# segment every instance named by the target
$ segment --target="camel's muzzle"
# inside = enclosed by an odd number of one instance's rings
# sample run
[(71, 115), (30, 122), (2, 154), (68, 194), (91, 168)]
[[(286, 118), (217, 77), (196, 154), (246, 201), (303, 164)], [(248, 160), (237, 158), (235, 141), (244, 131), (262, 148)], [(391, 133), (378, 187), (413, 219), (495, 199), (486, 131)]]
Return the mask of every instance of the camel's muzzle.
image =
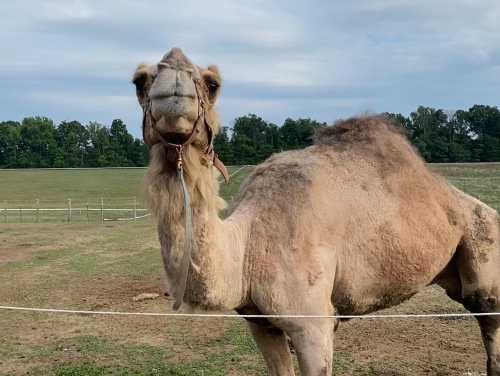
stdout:
[(177, 168), (182, 174), (182, 161), (184, 148), (192, 143), (204, 127), (208, 139), (202, 155), (208, 165), (214, 165), (221, 173), (226, 181), (230, 180), (227, 170), (215, 153), (213, 147), (214, 129), (208, 121), (206, 112), (209, 105), (208, 91), (204, 89), (199, 69), (190, 62), (180, 49), (174, 47), (158, 64), (158, 73), (149, 91), (147, 101), (144, 106), (143, 131), (148, 122), (151, 128), (155, 131), (160, 142), (168, 149), (174, 150), (177, 154)]

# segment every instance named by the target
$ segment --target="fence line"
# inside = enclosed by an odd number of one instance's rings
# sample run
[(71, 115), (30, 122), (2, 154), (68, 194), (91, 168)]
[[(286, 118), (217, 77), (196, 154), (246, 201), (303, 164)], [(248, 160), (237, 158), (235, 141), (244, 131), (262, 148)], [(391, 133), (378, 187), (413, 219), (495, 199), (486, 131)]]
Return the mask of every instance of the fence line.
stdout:
[[(103, 223), (111, 220), (127, 220), (130, 218), (116, 218), (124, 215), (119, 213), (124, 213), (129, 212), (131, 216), (130, 220), (136, 220), (147, 217), (148, 208), (138, 207), (138, 202), (137, 197), (129, 197), (125, 200), (121, 200), (122, 207), (105, 207), (105, 199), (101, 197), (92, 204), (88, 201), (80, 200), (73, 200), (69, 198), (64, 201), (61, 200), (57, 201), (51, 200), (50, 203), (59, 202), (59, 207), (43, 207), (50, 201), (44, 201), (37, 199), (28, 202), (10, 201), (4, 200), (0, 205), (0, 217), (4, 223), (10, 223), (22, 222), (20, 223), (33, 222), (37, 223), (44, 222), (65, 222), (70, 223), (77, 222), (82, 222), (86, 223), (97, 222)], [(107, 205), (116, 205), (118, 200), (106, 200)], [(110, 215), (112, 218), (105, 218), (105, 213), (118, 213)]]
[[(3, 222), (7, 223), (10, 217), (15, 219), (11, 222), (49, 222), (55, 220), (63, 222), (72, 223), (77, 215), (84, 216), (86, 218), (80, 218), (76, 221), (91, 223), (91, 218), (90, 214), (94, 214), (92, 220), (103, 223), (109, 221), (133, 221), (150, 216), (145, 208), (139, 208), (137, 197), (125, 196), (116, 197), (105, 198), (99, 197), (91, 208), (90, 201), (82, 199), (78, 200), (66, 199), (64, 206), (61, 200), (53, 200), (55, 199), (41, 200), (38, 198), (31, 200), (4, 200), (1, 208), (0, 206), (0, 216), (3, 216)], [(111, 213), (114, 212), (121, 213), (130, 212), (132, 216), (125, 218), (121, 217), (115, 218), (105, 218), (105, 213)], [(242, 165), (235, 169), (229, 176), (231, 178), (238, 174), (245, 169), (253, 166), (250, 165)], [(104, 208), (105, 202), (109, 205), (129, 205), (132, 207)], [(49, 204), (60, 203), (60, 207), (42, 207)], [(65, 217), (54, 215), (57, 213), (66, 214)], [(52, 217), (46, 213), (54, 213)], [(41, 217), (45, 213), (45, 218)], [(96, 213), (99, 213), (97, 218)], [(15, 213), (18, 215), (11, 215)]]
[(464, 312), (452, 313), (411, 314), (378, 314), (356, 315), (311, 315), (289, 314), (282, 315), (274, 314), (240, 314), (208, 313), (184, 313), (170, 312), (166, 313), (160, 312), (132, 312), (110, 311), (75, 310), (67, 309), (41, 308), (9, 306), (0, 306), (0, 310), (28, 312), (51, 313), (89, 315), (129, 316), (163, 317), (192, 318), (237, 318), (241, 319), (252, 318), (270, 318), (315, 319), (402, 319), (413, 318), (417, 319), (430, 318), (450, 318), (492, 316), (500, 316), (500, 312), (480, 313), (468, 313)]
[[(74, 207), (70, 209), (72, 212), (79, 211), (102, 211), (100, 210), (107, 211), (135, 211), (133, 210), (142, 211), (146, 211), (149, 209), (141, 208), (136, 209), (132, 208), (92, 208)], [(0, 212), (7, 211), (12, 211), (16, 212), (23, 211), (34, 211), (32, 212), (41, 211), (39, 212), (46, 211), (63, 211), (68, 212), (69, 208), (0, 208)]]

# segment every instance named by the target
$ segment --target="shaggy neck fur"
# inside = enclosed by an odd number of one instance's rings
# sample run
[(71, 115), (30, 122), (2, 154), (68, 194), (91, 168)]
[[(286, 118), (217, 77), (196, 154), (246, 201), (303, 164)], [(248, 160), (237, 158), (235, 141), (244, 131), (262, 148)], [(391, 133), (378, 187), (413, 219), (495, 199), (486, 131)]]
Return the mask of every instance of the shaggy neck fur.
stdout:
[[(193, 246), (192, 259), (184, 301), (190, 305), (205, 308), (224, 308), (233, 309), (239, 307), (245, 299), (246, 289), (244, 282), (244, 251), (248, 231), (241, 215), (235, 213), (229, 218), (223, 221), (218, 217), (218, 211), (224, 207), (224, 201), (218, 196), (218, 182), (211, 168), (204, 165), (197, 147), (190, 144), (186, 149), (183, 157), (184, 173), (190, 196), (193, 221)], [(157, 223), (169, 291), (174, 291), (178, 283), (179, 268), (184, 250), (184, 213), (182, 188), (173, 163), (168, 162), (173, 159), (162, 145), (156, 144), (151, 149), (151, 160), (146, 176), (146, 184), (150, 207)]]

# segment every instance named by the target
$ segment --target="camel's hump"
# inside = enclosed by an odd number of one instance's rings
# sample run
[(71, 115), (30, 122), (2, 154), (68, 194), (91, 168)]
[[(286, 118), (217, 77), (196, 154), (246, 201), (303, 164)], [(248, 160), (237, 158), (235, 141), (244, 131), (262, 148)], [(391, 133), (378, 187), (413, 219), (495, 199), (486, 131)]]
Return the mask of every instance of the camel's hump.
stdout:
[(383, 115), (372, 115), (370, 116), (352, 117), (345, 120), (340, 120), (329, 126), (317, 129), (314, 139), (314, 143), (320, 145), (353, 143), (366, 142), (372, 142), (383, 135), (387, 137), (393, 136), (398, 138), (404, 134), (404, 130), (395, 126), (393, 122)]

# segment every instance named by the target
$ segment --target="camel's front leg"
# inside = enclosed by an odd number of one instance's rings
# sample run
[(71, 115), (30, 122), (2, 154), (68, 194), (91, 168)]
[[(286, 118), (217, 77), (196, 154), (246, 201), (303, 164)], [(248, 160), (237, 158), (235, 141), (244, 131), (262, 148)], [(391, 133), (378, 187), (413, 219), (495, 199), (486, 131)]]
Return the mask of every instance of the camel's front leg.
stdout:
[(331, 319), (307, 319), (297, 319), (293, 329), (286, 331), (290, 337), (295, 348), (302, 376), (330, 376), (332, 372), (335, 321)]
[(484, 343), (487, 353), (488, 358), (487, 367), (488, 376), (500, 376), (500, 319), (496, 316), (494, 317), (479, 317), (478, 320), (480, 325)]
[(249, 326), (256, 342), (259, 348), (262, 353), (268, 368), (270, 376), (294, 376), (294, 372), (292, 360), (288, 342), (284, 333), (280, 329), (276, 328), (249, 322)]

